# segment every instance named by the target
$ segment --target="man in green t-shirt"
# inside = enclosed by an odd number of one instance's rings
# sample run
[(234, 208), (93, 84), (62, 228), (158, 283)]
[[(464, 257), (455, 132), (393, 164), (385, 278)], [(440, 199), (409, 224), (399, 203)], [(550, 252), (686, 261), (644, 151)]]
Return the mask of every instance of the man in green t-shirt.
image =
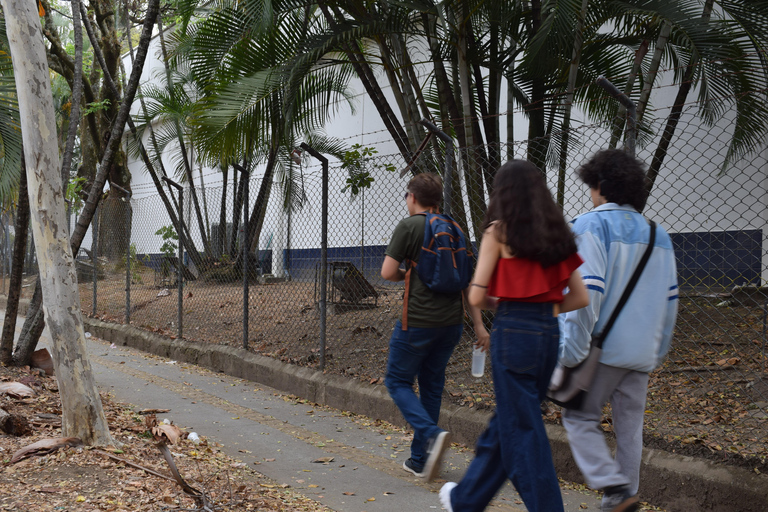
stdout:
[[(410, 216), (399, 222), (386, 249), (381, 274), (384, 279), (397, 282), (409, 277), (405, 290), (403, 321), (398, 320), (390, 340), (386, 379), (386, 385), (391, 397), (414, 430), (414, 438), (411, 445), (411, 456), (402, 464), (405, 470), (431, 481), (439, 474), (443, 455), (450, 444), (450, 434), (437, 426), (445, 380), (445, 368), (462, 334), (464, 311), (461, 292), (453, 294), (434, 293), (420, 280), (416, 272), (407, 273), (400, 266), (402, 262), (417, 264), (423, 241), (426, 217), (418, 213), (437, 210), (442, 199), (442, 179), (433, 173), (421, 173), (410, 180), (405, 197)], [(480, 309), (470, 307), (476, 335), (482, 340), (490, 336), (483, 324)], [(414, 390), (414, 381), (418, 377), (419, 397)]]

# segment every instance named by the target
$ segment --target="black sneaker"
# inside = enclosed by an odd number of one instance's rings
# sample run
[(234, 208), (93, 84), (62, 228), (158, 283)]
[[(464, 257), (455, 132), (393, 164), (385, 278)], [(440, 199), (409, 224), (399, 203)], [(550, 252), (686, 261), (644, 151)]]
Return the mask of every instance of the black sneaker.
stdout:
[(601, 512), (635, 512), (640, 509), (639, 498), (635, 495), (631, 495), (627, 487), (622, 486), (617, 488), (610, 489), (606, 489), (601, 502)]
[(450, 433), (446, 431), (442, 431), (431, 439), (427, 452), (428, 456), (423, 472), (428, 482), (430, 482), (438, 476), (441, 469), (443, 455), (450, 445)]
[(403, 464), (403, 468), (407, 471), (420, 478), (424, 477), (423, 467), (418, 467), (414, 462), (412, 458), (408, 458)]

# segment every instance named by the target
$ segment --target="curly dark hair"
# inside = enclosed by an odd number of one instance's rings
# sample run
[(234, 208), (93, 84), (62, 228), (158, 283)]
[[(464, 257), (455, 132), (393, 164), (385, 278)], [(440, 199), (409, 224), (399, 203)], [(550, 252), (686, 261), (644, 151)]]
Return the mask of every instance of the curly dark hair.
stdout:
[(648, 197), (647, 188), (647, 177), (643, 162), (625, 151), (618, 149), (606, 149), (597, 152), (576, 171), (579, 178), (592, 189), (600, 188), (600, 193), (607, 201), (621, 205), (629, 204), (639, 211), (644, 209)]
[(426, 207), (438, 207), (443, 199), (443, 184), (442, 180), (437, 174), (426, 172), (415, 175), (410, 181), (407, 186), (407, 190), (411, 193), (420, 204)]
[(522, 160), (511, 160), (500, 167), (495, 176), (493, 191), (491, 195), (483, 230), (497, 220), (501, 239), (510, 249), (514, 256), (538, 261), (545, 267), (561, 262), (577, 251), (574, 235), (567, 224), (559, 207), (554, 201), (544, 179), (543, 173), (532, 163)]

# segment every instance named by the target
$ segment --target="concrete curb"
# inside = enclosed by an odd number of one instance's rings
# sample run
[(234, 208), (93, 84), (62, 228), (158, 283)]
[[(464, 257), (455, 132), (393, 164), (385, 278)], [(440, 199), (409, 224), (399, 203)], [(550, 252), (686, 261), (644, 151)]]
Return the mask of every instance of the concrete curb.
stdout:
[[(107, 323), (96, 319), (84, 318), (85, 328), (95, 336), (108, 341), (179, 361), (195, 364), (236, 377), (253, 381), (321, 404), (402, 425), (404, 421), (383, 385), (372, 385), (288, 364), (238, 348), (165, 338), (128, 325)], [(709, 461), (653, 449), (645, 449), (641, 477), (640, 497), (644, 500), (672, 511), (764, 512), (768, 501), (768, 475), (756, 474), (743, 468), (716, 464)], [(445, 404), (440, 425), (452, 433), (454, 440), (472, 446), (491, 418), (490, 413)], [(564, 429), (558, 425), (547, 425), (547, 430), (558, 475), (566, 481), (583, 482), (581, 474), (572, 457)], [(27, 304), (21, 304), (19, 313), (23, 315)], [(0, 306), (4, 306), (5, 299), (0, 297)]]

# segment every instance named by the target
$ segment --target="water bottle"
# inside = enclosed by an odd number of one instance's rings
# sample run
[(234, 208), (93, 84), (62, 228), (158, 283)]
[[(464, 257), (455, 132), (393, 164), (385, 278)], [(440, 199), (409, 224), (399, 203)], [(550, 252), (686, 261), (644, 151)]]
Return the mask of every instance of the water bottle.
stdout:
[(484, 373), (486, 354), (482, 349), (483, 348), (475, 347), (473, 349), (472, 356), (471, 373), (473, 377), (478, 378), (482, 377)]

